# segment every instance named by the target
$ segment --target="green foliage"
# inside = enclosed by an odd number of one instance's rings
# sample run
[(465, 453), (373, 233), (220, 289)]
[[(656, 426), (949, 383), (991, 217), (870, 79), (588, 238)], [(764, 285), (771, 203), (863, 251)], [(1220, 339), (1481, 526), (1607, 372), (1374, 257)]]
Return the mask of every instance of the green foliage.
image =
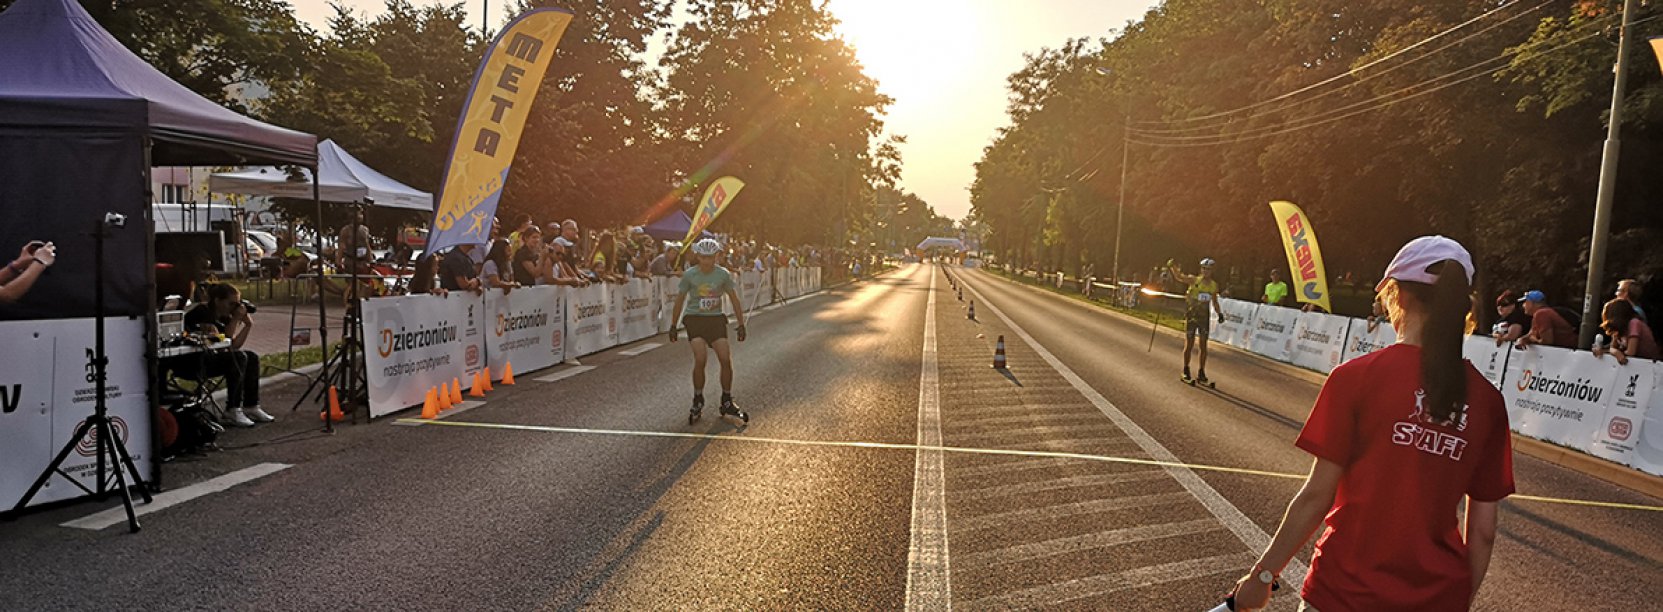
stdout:
[[(1222, 5), (1198, 0), (1167, 0), (1108, 41), (1069, 40), (1030, 55), (1026, 67), (1010, 76), (1010, 123), (985, 150), (972, 189), (973, 214), (984, 227), (987, 247), (1006, 260), (1053, 270), (1091, 261), (1105, 277), (1112, 263), (1122, 158), (1126, 156), (1126, 206), (1121, 268), (1125, 277), (1171, 258), (1216, 257), (1229, 273), (1248, 280), (1284, 263), (1267, 201), (1288, 198), (1308, 212), (1324, 247), (1331, 281), (1368, 285), (1401, 243), (1417, 235), (1440, 232), (1463, 241), (1479, 259), (1481, 292), (1537, 287), (1566, 304), (1580, 291), (1599, 168), (1603, 110), (1610, 99), (1616, 0), (1508, 3), (1491, 0), (1350, 2), (1339, 0), (1270, 0)], [(1651, 179), (1663, 154), (1663, 78), (1643, 39), (1663, 33), (1663, 19), (1641, 22), (1634, 31), (1610, 269), (1612, 276), (1658, 276), (1657, 248), (1640, 246), (1663, 232), (1662, 185)], [(1392, 54), (1491, 9), (1496, 13), (1463, 30), (1401, 55)], [(1283, 98), (1278, 96), (1331, 78), (1335, 81)]]

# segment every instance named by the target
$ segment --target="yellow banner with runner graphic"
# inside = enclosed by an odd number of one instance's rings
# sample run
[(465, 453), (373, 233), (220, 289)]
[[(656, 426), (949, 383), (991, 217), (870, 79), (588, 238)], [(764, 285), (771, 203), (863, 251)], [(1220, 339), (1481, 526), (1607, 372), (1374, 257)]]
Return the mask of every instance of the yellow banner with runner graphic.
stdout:
[(1271, 201), (1270, 205), (1284, 245), (1293, 284), (1293, 292), (1299, 302), (1317, 305), (1325, 312), (1332, 312), (1326, 275), (1320, 248), (1313, 228), (1307, 216), (1297, 205), (1287, 201)]
[(716, 218), (724, 211), (746, 184), (734, 176), (725, 176), (714, 181), (706, 190), (697, 207), (682, 248), (683, 252), (687, 250), (697, 236), (713, 223)]
[(458, 122), (442, 184), (436, 202), (428, 250), (432, 253), (457, 244), (485, 244), (507, 177), (540, 84), (555, 55), (555, 49), (573, 17), (568, 10), (548, 8), (526, 12), (503, 29), (484, 56)]

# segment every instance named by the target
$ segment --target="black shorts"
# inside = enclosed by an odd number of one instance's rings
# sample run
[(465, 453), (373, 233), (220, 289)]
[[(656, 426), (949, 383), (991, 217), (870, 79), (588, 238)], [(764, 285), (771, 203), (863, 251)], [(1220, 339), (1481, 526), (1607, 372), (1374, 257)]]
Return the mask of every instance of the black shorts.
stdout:
[(1186, 316), (1186, 338), (1193, 338), (1199, 335), (1204, 341), (1210, 338), (1210, 327), (1212, 323), (1212, 318), (1206, 313), (1191, 313)]
[(712, 345), (718, 340), (726, 339), (728, 335), (727, 327), (728, 321), (726, 315), (688, 315), (683, 318), (683, 325), (686, 330), (689, 340), (702, 338)]

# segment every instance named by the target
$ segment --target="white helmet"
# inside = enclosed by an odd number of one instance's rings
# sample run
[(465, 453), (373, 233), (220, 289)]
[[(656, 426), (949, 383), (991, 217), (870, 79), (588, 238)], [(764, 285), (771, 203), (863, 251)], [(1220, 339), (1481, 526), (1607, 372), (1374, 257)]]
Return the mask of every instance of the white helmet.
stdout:
[(1200, 263), (1200, 267), (1213, 267), (1216, 263), (1213, 259), (1209, 258), (1203, 258)]
[(695, 243), (691, 249), (695, 254), (703, 256), (713, 256), (718, 254), (721, 250), (721, 246), (715, 239), (705, 238)]

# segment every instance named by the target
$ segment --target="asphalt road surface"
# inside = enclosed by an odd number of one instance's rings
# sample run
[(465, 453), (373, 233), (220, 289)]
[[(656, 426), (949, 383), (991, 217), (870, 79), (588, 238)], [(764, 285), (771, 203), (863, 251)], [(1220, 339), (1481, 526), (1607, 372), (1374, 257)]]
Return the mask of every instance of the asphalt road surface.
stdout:
[[(690, 427), (687, 346), (652, 339), (544, 372), (525, 373), (477, 407), (418, 427), (402, 415), (326, 437), (310, 435), (227, 451), (198, 466), (175, 469), (169, 487), (254, 467), (257, 478), (145, 515), (142, 533), (62, 527), (111, 505), (88, 502), (37, 512), (0, 526), (0, 609), (286, 610), (845, 609), (967, 609), (1200, 610), (1213, 606), (1268, 540), (1310, 459), (1291, 444), (1319, 386), (1314, 377), (1228, 349), (1215, 350), (1208, 368), (1218, 391), (1179, 384), (1181, 338), (1149, 327), (1086, 304), (968, 269), (915, 265), (755, 315), (748, 342), (736, 345), (736, 396), (753, 420), (743, 431), (713, 417), (718, 386), (713, 362), (706, 417)], [(1503, 504), (1500, 542), (1476, 609), (1643, 610), (1663, 602), (1663, 513), (1511, 500)], [(1521, 494), (1657, 505), (1659, 501), (1520, 454), (1515, 465)], [(1005, 338), (1009, 372), (990, 368), (995, 340)], [(1278, 594), (1272, 609), (1297, 607), (1295, 587)]]

